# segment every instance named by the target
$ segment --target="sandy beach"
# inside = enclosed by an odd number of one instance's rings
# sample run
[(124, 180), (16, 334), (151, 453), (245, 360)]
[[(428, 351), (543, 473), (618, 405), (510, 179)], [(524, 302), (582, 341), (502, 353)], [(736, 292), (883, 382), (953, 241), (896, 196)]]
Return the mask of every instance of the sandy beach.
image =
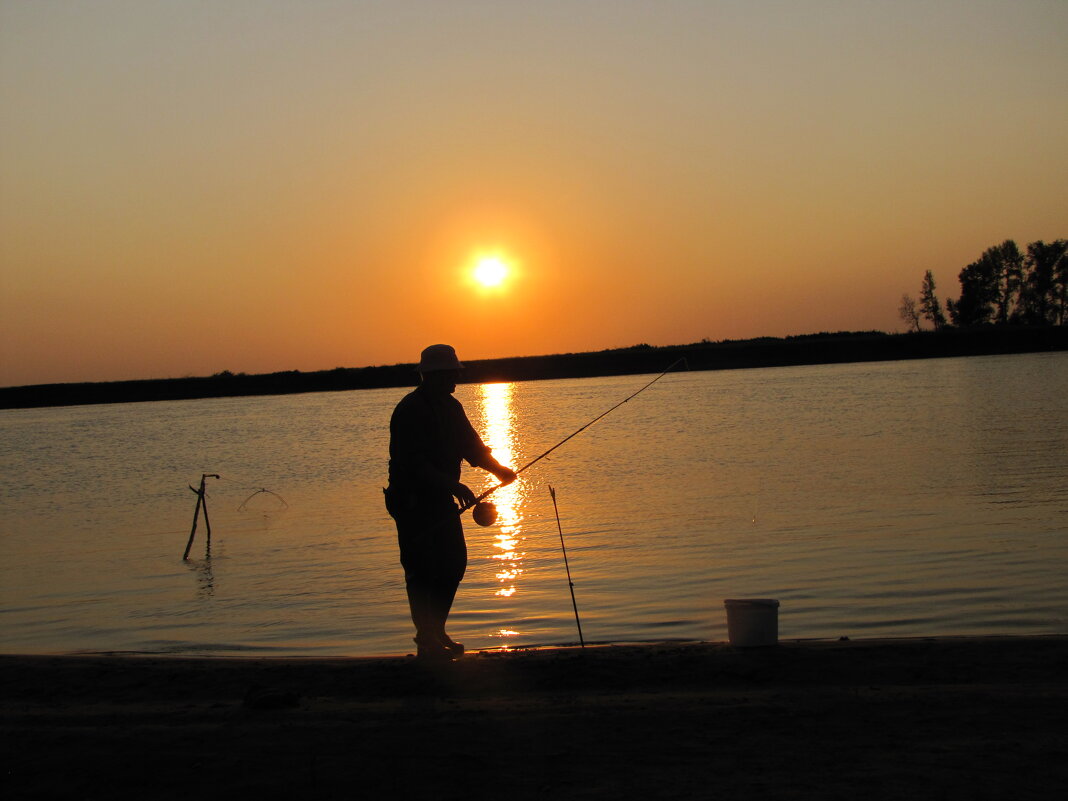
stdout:
[(468, 654), (458, 662), (431, 668), (405, 657), (358, 659), (221, 659), (120, 655), (0, 656), (5, 797), (12, 798), (221, 798), (253, 793), (256, 797), (533, 798), (1051, 798), (1068, 786), (1068, 636), (785, 642), (771, 648), (740, 650), (721, 643), (615, 645), (590, 648)]

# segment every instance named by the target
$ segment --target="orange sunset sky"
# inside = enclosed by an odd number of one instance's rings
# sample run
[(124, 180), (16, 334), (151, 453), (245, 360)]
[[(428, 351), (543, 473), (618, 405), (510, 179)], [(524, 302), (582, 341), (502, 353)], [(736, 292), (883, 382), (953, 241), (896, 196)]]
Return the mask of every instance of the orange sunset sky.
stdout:
[[(901, 330), (897, 309), (902, 292), (917, 294), (925, 269), (933, 270), (941, 297), (958, 295), (957, 272), (994, 243), (1068, 237), (1068, 4), (1062, 0), (691, 2), (528, 2), (296, 0), (0, 2), (0, 385), (327, 368), (414, 361), (425, 344), (450, 341), (466, 359), (840, 330)], [(499, 287), (479, 287), (470, 278), (477, 258), (495, 254), (510, 270)]]

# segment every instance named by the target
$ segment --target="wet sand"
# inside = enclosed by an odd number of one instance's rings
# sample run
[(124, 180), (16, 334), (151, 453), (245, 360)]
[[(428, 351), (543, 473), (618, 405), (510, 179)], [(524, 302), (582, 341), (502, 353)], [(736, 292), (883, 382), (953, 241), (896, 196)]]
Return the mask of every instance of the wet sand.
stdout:
[(404, 657), (373, 659), (198, 659), (125, 655), (0, 656), (0, 698), (3, 764), (1, 788), (6, 798), (151, 799), (257, 798), (610, 799), (628, 798), (809, 799), (1053, 798), (1068, 786), (1068, 636), (800, 642), (744, 651), (719, 643), (626, 645), (467, 655), (456, 663), (431, 668)]

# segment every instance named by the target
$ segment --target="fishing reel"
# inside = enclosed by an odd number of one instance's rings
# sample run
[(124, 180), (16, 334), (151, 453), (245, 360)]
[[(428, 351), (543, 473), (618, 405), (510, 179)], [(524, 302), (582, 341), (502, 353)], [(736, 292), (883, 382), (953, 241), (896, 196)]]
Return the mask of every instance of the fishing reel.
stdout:
[(497, 508), (491, 501), (481, 501), (476, 503), (472, 510), (472, 518), (479, 526), (486, 527), (491, 526), (496, 523), (498, 516)]

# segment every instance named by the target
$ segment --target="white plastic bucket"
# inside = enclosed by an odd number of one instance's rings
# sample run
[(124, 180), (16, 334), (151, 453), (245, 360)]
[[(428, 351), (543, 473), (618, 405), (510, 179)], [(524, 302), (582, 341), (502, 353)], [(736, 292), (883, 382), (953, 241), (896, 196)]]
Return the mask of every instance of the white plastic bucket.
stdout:
[(778, 615), (779, 601), (772, 599), (726, 599), (724, 603), (727, 615), (728, 640), (731, 645), (737, 647), (754, 647), (775, 645), (778, 641)]

